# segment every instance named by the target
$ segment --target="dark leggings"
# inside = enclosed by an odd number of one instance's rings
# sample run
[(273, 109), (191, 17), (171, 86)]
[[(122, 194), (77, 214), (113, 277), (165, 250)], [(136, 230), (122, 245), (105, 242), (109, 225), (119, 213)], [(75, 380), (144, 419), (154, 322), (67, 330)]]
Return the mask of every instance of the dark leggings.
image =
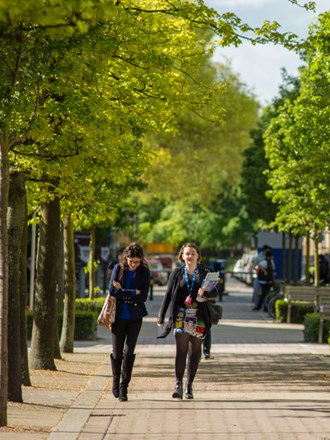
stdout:
[(186, 365), (187, 356), (188, 354), (187, 373), (187, 383), (192, 384), (196, 374), (200, 358), (201, 350), (202, 340), (192, 336), (187, 333), (175, 333), (176, 345), (176, 352), (175, 367), (176, 379), (178, 382), (182, 382)]
[(116, 319), (115, 323), (112, 326), (112, 341), (113, 357), (116, 359), (120, 359), (124, 354), (129, 355), (133, 355), (137, 341), (142, 324), (142, 319), (132, 320)]
[(205, 339), (203, 341), (203, 353), (206, 354), (210, 354), (211, 346), (211, 330), (209, 330), (206, 334)]

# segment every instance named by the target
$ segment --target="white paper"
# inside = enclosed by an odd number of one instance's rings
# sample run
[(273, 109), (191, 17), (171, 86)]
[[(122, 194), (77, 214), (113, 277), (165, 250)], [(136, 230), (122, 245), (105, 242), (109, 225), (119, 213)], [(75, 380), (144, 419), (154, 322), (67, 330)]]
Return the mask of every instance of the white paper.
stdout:
[(220, 272), (208, 272), (204, 280), (203, 279), (202, 287), (206, 289), (208, 291), (212, 291), (216, 286), (220, 278), (219, 273)]

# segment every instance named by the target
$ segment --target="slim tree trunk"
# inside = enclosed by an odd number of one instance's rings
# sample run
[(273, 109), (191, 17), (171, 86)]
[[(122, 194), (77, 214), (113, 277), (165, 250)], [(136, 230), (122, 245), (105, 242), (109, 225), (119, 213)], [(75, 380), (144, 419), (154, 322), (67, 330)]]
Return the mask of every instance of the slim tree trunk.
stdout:
[(286, 233), (284, 232), (282, 232), (282, 278), (286, 283), (287, 277), (287, 262), (286, 245)]
[(288, 259), (288, 282), (291, 283), (292, 281), (292, 234), (290, 231), (289, 236), (289, 242)]
[(8, 388), (8, 346), (7, 341), (8, 337), (7, 333), (8, 319), (8, 247), (7, 224), (7, 217), (9, 190), (9, 171), (8, 148), (7, 136), (3, 133), (0, 133), (0, 426), (7, 426), (7, 410)]
[(46, 203), (42, 204), (41, 209), (40, 236), (39, 245), (37, 275), (33, 325), (30, 357), (31, 355), (31, 368), (36, 369), (44, 369), (57, 370), (54, 361), (56, 333), (57, 307), (56, 300), (56, 288), (59, 248), (60, 224), (60, 203), (58, 198)]
[(90, 299), (94, 299), (94, 289), (95, 281), (94, 283), (95, 276), (94, 271), (95, 251), (95, 227), (90, 228), (90, 247), (89, 268), (89, 297)]
[(58, 277), (58, 312), (59, 314), (63, 313), (64, 301), (64, 289), (65, 291), (64, 284), (64, 248), (63, 250), (64, 242), (64, 233), (63, 229), (64, 227), (62, 222), (60, 230), (60, 237), (59, 256)]
[(10, 182), (9, 201), (7, 218), (9, 254), (9, 285), (8, 308), (8, 399), (15, 402), (22, 402), (21, 365), (20, 319), (21, 315), (20, 307), (21, 303), (20, 292), (20, 276), (21, 246), (25, 224), (25, 178), (22, 174), (14, 173), (10, 177)]
[[(55, 328), (54, 337), (54, 358), (57, 359), (62, 359), (60, 350), (59, 339), (59, 335), (58, 318), (58, 314), (56, 310)], [(58, 302), (56, 297), (56, 304)], [(58, 306), (57, 307), (58, 309)]]
[(305, 268), (305, 272), (306, 284), (309, 285), (310, 283), (310, 235), (311, 234), (307, 233), (306, 240), (306, 255)]
[(318, 247), (319, 239), (319, 235), (318, 231), (315, 231), (313, 236), (314, 244), (314, 265), (315, 269), (314, 274), (314, 284), (317, 288), (319, 285), (320, 279), (319, 260), (319, 252)]
[(297, 235), (295, 235), (294, 240), (294, 284), (298, 284), (298, 280), (299, 258), (299, 236)]
[(75, 279), (75, 265), (74, 242), (74, 226), (71, 217), (67, 216), (63, 223), (64, 227), (64, 293), (65, 291), (64, 303), (63, 324), (60, 343), (61, 351), (72, 353), (74, 349), (75, 310), (75, 298), (76, 294)]
[(24, 208), (24, 218), (25, 216), (23, 233), (21, 245), (20, 260), (20, 325), (21, 363), (21, 374), (22, 384), (26, 386), (31, 386), (31, 382), (29, 373), (28, 358), (27, 335), (27, 321), (26, 312), (28, 291), (27, 274), (27, 249), (28, 243), (27, 208), (26, 193), (25, 191)]

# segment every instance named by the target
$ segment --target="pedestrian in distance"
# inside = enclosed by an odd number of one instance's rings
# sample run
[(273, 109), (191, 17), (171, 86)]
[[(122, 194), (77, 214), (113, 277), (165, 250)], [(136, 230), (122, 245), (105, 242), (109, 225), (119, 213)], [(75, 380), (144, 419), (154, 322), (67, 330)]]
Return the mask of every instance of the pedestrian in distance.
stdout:
[(198, 246), (193, 243), (186, 243), (181, 247), (178, 257), (179, 262), (185, 263), (172, 271), (170, 275), (166, 291), (158, 316), (158, 327), (163, 328), (167, 310), (169, 309), (169, 320), (162, 333), (158, 338), (163, 338), (167, 336), (173, 328), (176, 344), (175, 370), (176, 382), (172, 398), (183, 399), (183, 378), (187, 365), (187, 380), (185, 388), (185, 399), (193, 399), (193, 382), (196, 375), (201, 354), (202, 343), (211, 326), (210, 316), (208, 312), (207, 301), (208, 297), (215, 297), (216, 293), (207, 291), (202, 285), (208, 271), (203, 265), (199, 264), (201, 260), (201, 252)]
[(212, 344), (211, 328), (206, 334), (204, 339), (203, 342), (203, 351), (204, 359), (206, 360), (213, 359), (213, 357), (211, 354), (211, 342)]
[[(255, 269), (257, 276), (258, 274), (258, 267), (259, 263), (265, 259), (266, 252), (272, 248), (266, 244), (262, 247), (262, 248), (261, 252), (256, 255), (252, 260), (253, 269)], [(253, 289), (252, 302), (253, 302), (255, 306), (257, 306), (260, 296), (260, 291), (261, 289), (258, 277), (256, 276), (253, 281)]]
[(265, 299), (269, 292), (274, 280), (274, 274), (273, 255), (271, 250), (267, 250), (265, 254), (265, 259), (258, 263), (258, 278), (261, 289), (261, 294), (258, 302), (256, 306), (251, 310), (260, 310), (263, 305), (264, 305)]
[(123, 402), (128, 400), (127, 393), (128, 386), (130, 382), (135, 358), (135, 349), (138, 337), (141, 329), (143, 318), (148, 314), (146, 308), (145, 303), (147, 299), (150, 285), (150, 272), (144, 256), (143, 248), (135, 242), (128, 245), (124, 250), (122, 261), (114, 267), (109, 284), (109, 295), (116, 298), (116, 316), (111, 328), (112, 336), (112, 353), (110, 356), (112, 369), (113, 381), (112, 391), (114, 396)]

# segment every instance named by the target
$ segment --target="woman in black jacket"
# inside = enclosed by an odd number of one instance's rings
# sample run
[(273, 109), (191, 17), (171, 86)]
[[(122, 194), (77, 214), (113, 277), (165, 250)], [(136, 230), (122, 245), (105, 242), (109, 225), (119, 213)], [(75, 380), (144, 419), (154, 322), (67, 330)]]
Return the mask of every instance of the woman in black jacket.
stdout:
[(206, 303), (206, 297), (212, 297), (217, 296), (212, 292), (207, 292), (202, 286), (203, 281), (208, 271), (203, 265), (198, 264), (201, 260), (201, 253), (199, 247), (193, 243), (187, 243), (182, 246), (178, 256), (178, 260), (185, 265), (172, 271), (169, 280), (167, 288), (158, 317), (158, 326), (162, 328), (167, 310), (169, 307), (169, 321), (163, 333), (160, 338), (167, 336), (173, 327), (176, 343), (176, 353), (175, 364), (176, 384), (172, 397), (182, 399), (183, 395), (183, 377), (187, 363), (187, 382), (185, 390), (185, 399), (193, 399), (192, 386), (197, 370), (201, 354), (201, 348), (202, 342), (211, 326), (210, 317)]
[(116, 317), (111, 329), (112, 333), (112, 347), (113, 351), (110, 357), (113, 377), (113, 385), (112, 389), (113, 395), (121, 401), (127, 401), (127, 389), (131, 378), (135, 357), (134, 351), (142, 324), (142, 318), (148, 314), (145, 305), (148, 296), (150, 281), (150, 272), (147, 263), (144, 258), (143, 248), (137, 243), (132, 243), (123, 251), (123, 261), (115, 266), (111, 275), (109, 290), (110, 296), (117, 298), (116, 305)]

